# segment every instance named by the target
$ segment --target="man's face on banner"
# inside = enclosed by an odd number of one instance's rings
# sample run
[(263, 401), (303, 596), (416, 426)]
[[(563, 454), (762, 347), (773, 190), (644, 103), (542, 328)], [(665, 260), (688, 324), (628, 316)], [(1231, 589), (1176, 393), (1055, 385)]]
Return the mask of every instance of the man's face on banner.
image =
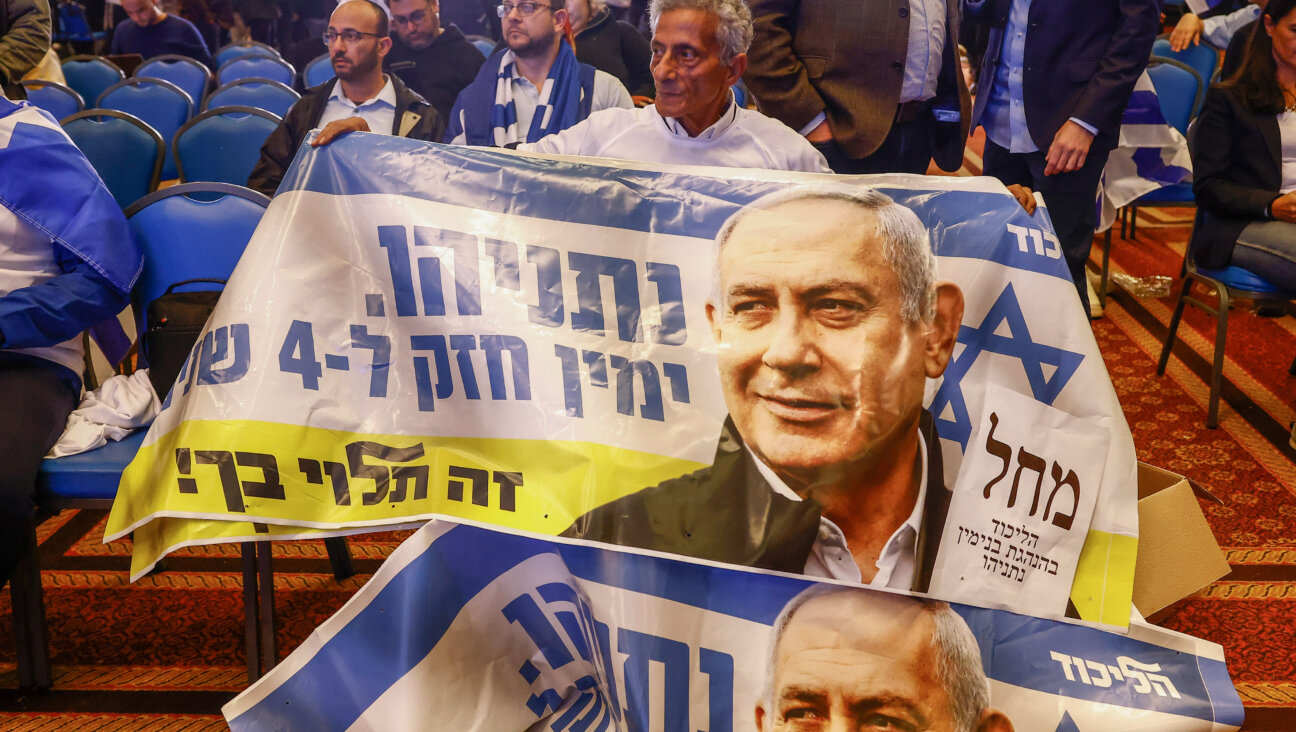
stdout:
[(763, 732), (826, 732), (849, 731), (952, 732), (956, 729), (949, 696), (937, 674), (937, 654), (933, 644), (934, 623), (919, 605), (902, 599), (858, 593), (839, 593), (811, 599), (793, 615), (776, 650), (772, 694), (756, 708), (757, 726)]
[(809, 198), (747, 213), (732, 231), (721, 254), (719, 303), (707, 307), (717, 345), (720, 374), (729, 411), (745, 442), (785, 479), (804, 474), (807, 480), (828, 480), (840, 471), (858, 469), (914, 433), (921, 408), (925, 375), (923, 321), (908, 323), (901, 316), (901, 293), (898, 278), (885, 260), (872, 213), (846, 201)]

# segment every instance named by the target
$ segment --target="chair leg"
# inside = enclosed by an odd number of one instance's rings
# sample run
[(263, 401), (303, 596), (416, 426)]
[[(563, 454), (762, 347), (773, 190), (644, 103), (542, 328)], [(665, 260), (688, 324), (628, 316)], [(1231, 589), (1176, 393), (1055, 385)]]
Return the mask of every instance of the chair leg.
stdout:
[(1219, 298), (1219, 303), (1217, 317), (1217, 329), (1210, 390), (1209, 405), (1206, 426), (1212, 429), (1216, 428), (1218, 424), (1218, 409), (1222, 383), (1222, 372), (1224, 359), (1229, 308), (1229, 296), (1226, 288), (1220, 286), (1217, 290)]
[(1136, 238), (1136, 232), (1138, 209), (1136, 205), (1129, 206), (1130, 212), (1129, 235), (1128, 239), (1133, 242)]
[(17, 661), (20, 687), (24, 688), (46, 690), (52, 688), (52, 675), (49, 656), (48, 632), (44, 607), (34, 522), (28, 524), (25, 550), (10, 581), (14, 626), (17, 645)]
[(1101, 309), (1106, 307), (1106, 298), (1109, 273), (1109, 263), (1112, 244), (1112, 231), (1110, 226), (1105, 233), (1103, 244), (1103, 249), (1102, 262), (1098, 295)]
[(256, 553), (256, 542), (242, 542), (243, 599), (245, 618), (245, 648), (249, 685), (259, 679), (261, 674), (259, 662), (260, 654), (260, 644), (257, 637), (258, 627)]
[(275, 609), (273, 575), (271, 560), (272, 541), (257, 542), (257, 564), (261, 649), (261, 667), (263, 672), (268, 673), (277, 663), (274, 613)]
[(354, 575), (355, 572), (345, 537), (332, 537), (324, 539), (324, 543), (329, 556), (335, 578), (339, 581), (344, 580)]
[(1185, 277), (1181, 285), (1175, 309), (1169, 324), (1166, 337), (1156, 370), (1157, 375), (1164, 375), (1176, 336), (1178, 327), (1193, 283), (1192, 277)]

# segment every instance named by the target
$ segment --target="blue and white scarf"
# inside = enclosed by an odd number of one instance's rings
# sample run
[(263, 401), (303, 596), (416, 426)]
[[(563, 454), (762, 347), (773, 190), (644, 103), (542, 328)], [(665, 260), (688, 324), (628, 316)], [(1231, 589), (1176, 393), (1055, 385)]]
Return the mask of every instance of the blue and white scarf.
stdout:
[(496, 83), (495, 101), (490, 114), (490, 125), (492, 132), (492, 144), (498, 147), (514, 147), (521, 142), (534, 142), (546, 136), (569, 128), (581, 119), (581, 83), (578, 62), (570, 45), (561, 41), (557, 56), (539, 93), (539, 98), (525, 141), (519, 137), (517, 111), (512, 92), (516, 60), (512, 50), (505, 50), (501, 58)]

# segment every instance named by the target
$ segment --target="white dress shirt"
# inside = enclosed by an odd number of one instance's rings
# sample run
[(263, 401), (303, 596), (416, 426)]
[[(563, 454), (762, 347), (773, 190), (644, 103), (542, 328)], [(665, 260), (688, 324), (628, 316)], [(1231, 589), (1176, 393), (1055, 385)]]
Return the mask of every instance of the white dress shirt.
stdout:
[(371, 131), (383, 134), (390, 134), (394, 128), (396, 105), (396, 95), (391, 79), (385, 75), (386, 83), (376, 97), (359, 103), (352, 102), (343, 92), (341, 81), (336, 82), (317, 126), (321, 128), (333, 121), (359, 116), (365, 120)]

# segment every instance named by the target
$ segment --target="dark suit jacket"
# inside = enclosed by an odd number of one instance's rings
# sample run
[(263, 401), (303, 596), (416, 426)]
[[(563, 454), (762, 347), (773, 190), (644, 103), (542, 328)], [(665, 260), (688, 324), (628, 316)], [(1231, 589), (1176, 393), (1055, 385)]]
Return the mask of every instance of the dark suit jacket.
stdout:
[[(1072, 116), (1085, 121), (1099, 130), (1094, 145), (1111, 150), (1118, 141), (1120, 121), (1136, 82), (1148, 62), (1151, 47), (1160, 28), (1159, 0), (1034, 0), (1029, 9), (1022, 82), (1027, 126), (1032, 139), (1042, 152), (1047, 150), (1059, 128)], [(978, 84), (978, 93), (972, 117), (973, 128), (980, 123), (1001, 58), (1003, 34), (1012, 0), (967, 0), (966, 11), (971, 17), (992, 26)]]
[[(564, 536), (669, 552), (703, 559), (801, 574), (819, 531), (822, 506), (812, 499), (798, 502), (776, 494), (760, 474), (731, 421), (726, 420), (713, 466), (629, 495), (589, 511), (564, 532)], [(916, 548), (916, 570), (911, 590), (927, 592), (951, 494), (944, 488), (940, 446), (931, 415), (924, 410), (919, 427), (927, 444), (928, 482), (923, 517)]]
[[(762, 112), (799, 131), (823, 111), (837, 143), (852, 160), (865, 157), (877, 150), (889, 132), (900, 97), (907, 51), (909, 19), (908, 0), (749, 0), (756, 28), (745, 81)], [(941, 169), (953, 171), (961, 167), (968, 128), (970, 102), (957, 50), (961, 0), (947, 0), (947, 34), (935, 103), (962, 110), (960, 123), (937, 124), (933, 155)]]
[(1281, 151), (1280, 134), (1276, 115), (1251, 112), (1230, 90), (1216, 86), (1209, 90), (1190, 143), (1194, 172), (1193, 188), (1198, 207), (1198, 215), (1190, 245), (1199, 264), (1210, 267), (1222, 267), (1228, 264), (1236, 239), (1247, 224), (1265, 218), (1264, 211), (1278, 196), (1281, 183)]

